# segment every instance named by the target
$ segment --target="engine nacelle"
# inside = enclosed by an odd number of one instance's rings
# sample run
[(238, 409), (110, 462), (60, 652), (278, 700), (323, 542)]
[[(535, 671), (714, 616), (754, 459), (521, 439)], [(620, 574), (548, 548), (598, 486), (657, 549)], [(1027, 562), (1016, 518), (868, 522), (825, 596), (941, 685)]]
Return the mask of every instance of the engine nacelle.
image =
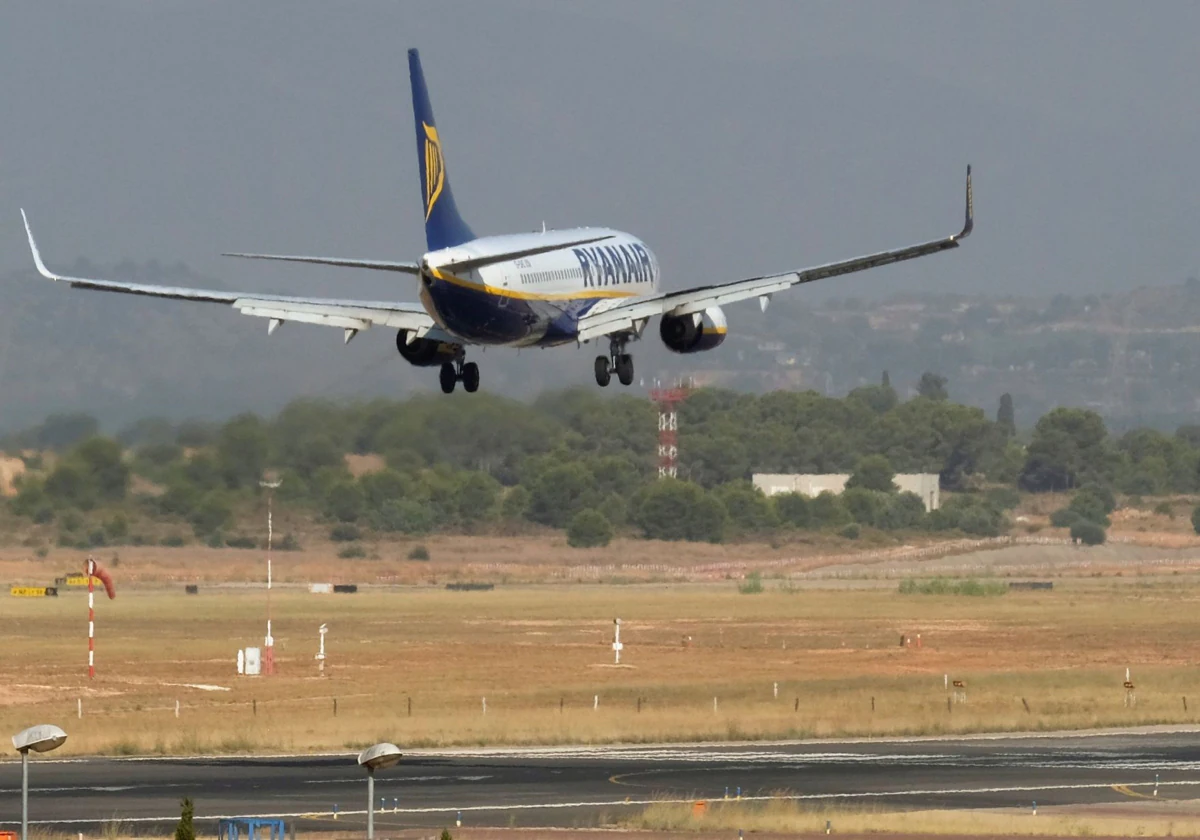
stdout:
[(412, 365), (422, 367), (435, 366), (454, 361), (461, 348), (455, 344), (423, 338), (414, 339), (411, 343), (407, 339), (409, 333), (405, 330), (398, 330), (396, 342), (398, 350), (401, 356)]
[(723, 343), (727, 332), (727, 323), (723, 311), (718, 307), (710, 307), (698, 316), (690, 314), (681, 316), (664, 315), (660, 322), (660, 337), (667, 348), (675, 352), (684, 354), (711, 350)]

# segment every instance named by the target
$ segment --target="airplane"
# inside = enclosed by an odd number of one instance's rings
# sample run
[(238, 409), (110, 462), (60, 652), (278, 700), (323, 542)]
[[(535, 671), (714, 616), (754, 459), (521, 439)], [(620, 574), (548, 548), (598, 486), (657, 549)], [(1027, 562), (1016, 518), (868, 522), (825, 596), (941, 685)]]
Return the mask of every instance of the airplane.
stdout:
[(661, 268), (652, 250), (634, 235), (608, 228), (584, 228), (477, 237), (459, 213), (451, 188), (442, 141), (435, 122), (417, 49), (407, 52), (428, 249), (418, 262), (230, 252), (222, 256), (379, 270), (409, 275), (417, 280), (419, 303), (334, 299), (182, 288), (53, 274), (44, 264), (24, 210), (22, 214), (35, 266), (43, 277), (85, 289), (227, 305), (244, 314), (268, 319), (268, 336), (286, 321), (342, 328), (345, 343), (372, 326), (395, 329), (398, 353), (413, 366), (438, 366), (441, 391), (449, 395), (460, 381), (467, 392), (476, 392), (481, 381), (478, 363), (466, 360), (468, 347), (547, 347), (608, 341), (608, 351), (594, 358), (596, 385), (607, 386), (613, 375), (626, 387), (634, 381), (634, 363), (627, 346), (643, 337), (650, 320), (658, 317), (659, 337), (668, 349), (683, 354), (709, 351), (721, 345), (728, 331), (723, 305), (757, 298), (764, 312), (773, 295), (797, 285), (955, 249), (974, 226), (971, 169), (967, 166), (965, 223), (960, 232), (949, 237), (808, 268), (668, 292), (660, 290)]

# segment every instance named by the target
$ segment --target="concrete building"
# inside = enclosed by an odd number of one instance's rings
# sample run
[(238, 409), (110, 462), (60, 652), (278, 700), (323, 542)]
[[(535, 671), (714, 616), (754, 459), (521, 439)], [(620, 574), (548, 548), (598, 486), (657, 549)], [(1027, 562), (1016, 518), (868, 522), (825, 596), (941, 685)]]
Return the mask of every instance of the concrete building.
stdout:
[[(840, 495), (851, 475), (844, 474), (753, 474), (752, 480), (755, 487), (768, 496), (786, 493), (797, 493), (814, 498), (825, 491)], [(912, 492), (919, 496), (924, 503), (927, 511), (938, 509), (940, 505), (940, 484), (938, 474), (895, 474), (894, 482), (902, 492)]]

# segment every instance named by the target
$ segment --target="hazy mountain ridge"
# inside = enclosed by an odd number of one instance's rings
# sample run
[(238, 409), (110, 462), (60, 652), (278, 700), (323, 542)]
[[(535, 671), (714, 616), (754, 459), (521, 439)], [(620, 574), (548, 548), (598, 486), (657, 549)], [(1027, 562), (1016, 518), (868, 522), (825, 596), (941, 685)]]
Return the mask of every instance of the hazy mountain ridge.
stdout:
[[(681, 376), (742, 390), (813, 389), (835, 395), (878, 380), (884, 369), (903, 396), (927, 369), (948, 376), (952, 398), (993, 411), (1002, 392), (1014, 395), (1019, 424), (1026, 425), (1055, 404), (1076, 405), (1098, 409), (1117, 427), (1143, 423), (1172, 428), (1199, 411), (1200, 370), (1200, 282), (1145, 288), (1127, 294), (1043, 299), (957, 295), (907, 295), (876, 301), (849, 298), (810, 303), (800, 295), (779, 296), (763, 316), (753, 304), (730, 308), (730, 338), (714, 352), (680, 357), (662, 348), (654, 326), (635, 348), (640, 386)], [(54, 411), (87, 411), (113, 428), (145, 416), (223, 418), (244, 410), (270, 413), (297, 396), (348, 398), (399, 395), (436, 388), (434, 370), (410, 368), (395, 352), (391, 330), (371, 330), (343, 348), (339, 331), (288, 324), (268, 339), (263, 321), (241, 316), (218, 305), (205, 306), (76, 290), (40, 280), (31, 271), (0, 275), (4, 306), (0, 313), (0, 430), (24, 428)], [(521, 397), (572, 384), (591, 387), (590, 361), (595, 345), (576, 348), (477, 351), (485, 390)], [(80, 261), (63, 272), (171, 285), (228, 288), (230, 283), (198, 275), (182, 264), (124, 262), (107, 268)]]

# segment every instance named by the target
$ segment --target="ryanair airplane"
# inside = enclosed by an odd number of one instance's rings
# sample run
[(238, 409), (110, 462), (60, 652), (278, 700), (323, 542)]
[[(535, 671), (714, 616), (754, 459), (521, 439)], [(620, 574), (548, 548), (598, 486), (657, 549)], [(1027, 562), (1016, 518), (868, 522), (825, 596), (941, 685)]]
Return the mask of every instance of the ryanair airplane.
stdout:
[(608, 350), (595, 358), (594, 373), (597, 384), (606, 387), (614, 373), (623, 386), (633, 383), (635, 365), (627, 347), (643, 337), (650, 320), (657, 318), (660, 339), (672, 351), (685, 354), (710, 350), (722, 344), (728, 327), (721, 305), (757, 298), (764, 311), (772, 295), (796, 285), (920, 257), (957, 247), (973, 228), (971, 177), (967, 168), (965, 224), (958, 235), (815, 267), (670, 292), (660, 291), (660, 267), (651, 249), (635, 236), (603, 227), (477, 237), (460, 215), (451, 189), (441, 137), (437, 130), (417, 50), (408, 53), (428, 252), (417, 262), (238, 253), (225, 256), (359, 268), (408, 274), (417, 279), (420, 304), (284, 296), (171, 287), (56, 275), (44, 265), (24, 211), (25, 226), (35, 264), (41, 276), (80, 288), (181, 300), (225, 304), (242, 313), (268, 319), (268, 335), (287, 321), (342, 328), (346, 342), (373, 325), (396, 330), (399, 355), (414, 366), (439, 366), (442, 392), (451, 393), (459, 381), (469, 393), (479, 389), (479, 365), (465, 359), (471, 346), (545, 347), (607, 340)]

